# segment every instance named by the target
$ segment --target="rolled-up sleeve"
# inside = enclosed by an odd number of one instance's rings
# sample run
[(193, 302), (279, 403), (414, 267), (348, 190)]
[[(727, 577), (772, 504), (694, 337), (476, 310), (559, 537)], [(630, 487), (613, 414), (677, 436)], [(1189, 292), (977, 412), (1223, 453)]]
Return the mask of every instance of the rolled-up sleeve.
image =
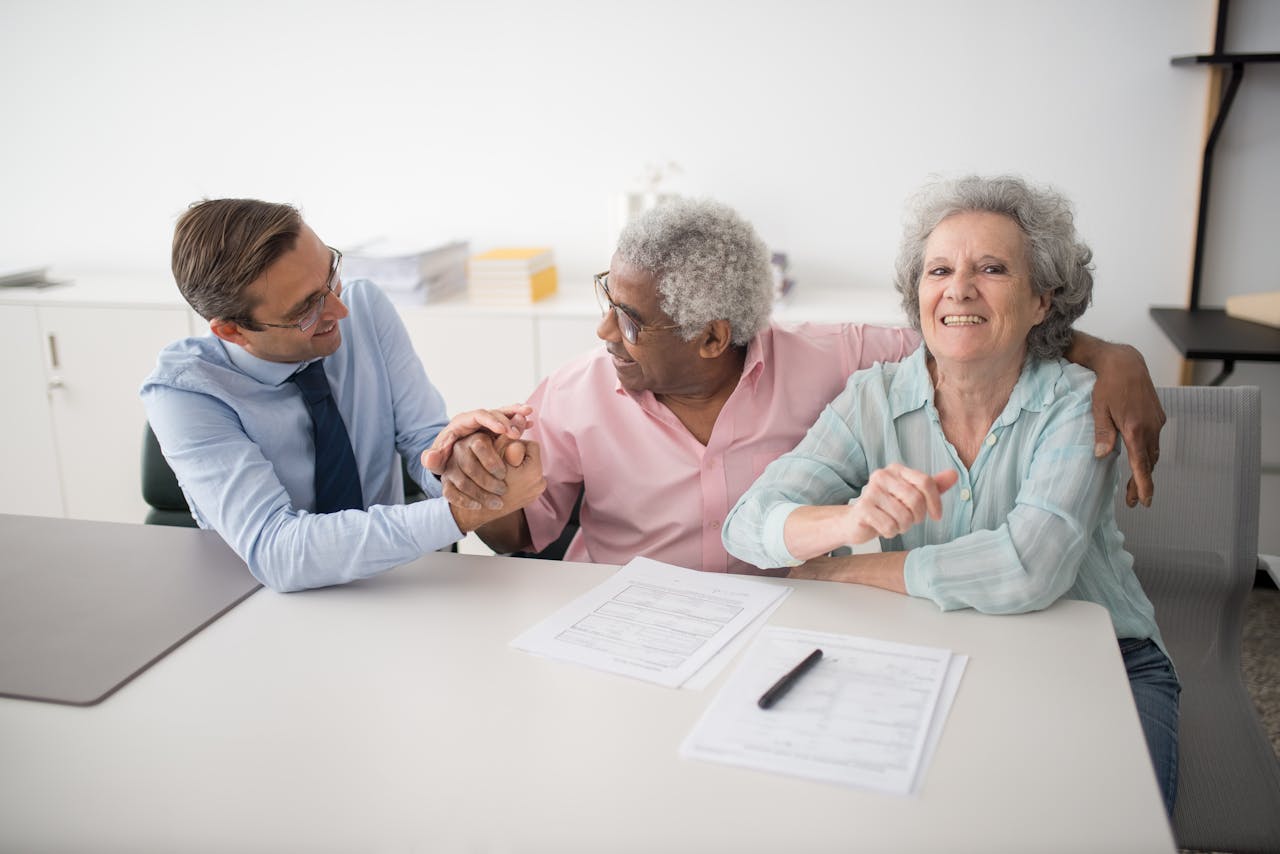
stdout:
[(760, 568), (791, 566), (801, 563), (785, 547), (784, 532), (787, 517), (800, 506), (845, 503), (858, 496), (869, 475), (866, 457), (861, 443), (851, 426), (858, 392), (851, 382), (842, 393), (825, 408), (814, 425), (795, 449), (773, 461), (730, 511), (722, 532), (722, 542), (729, 553)]

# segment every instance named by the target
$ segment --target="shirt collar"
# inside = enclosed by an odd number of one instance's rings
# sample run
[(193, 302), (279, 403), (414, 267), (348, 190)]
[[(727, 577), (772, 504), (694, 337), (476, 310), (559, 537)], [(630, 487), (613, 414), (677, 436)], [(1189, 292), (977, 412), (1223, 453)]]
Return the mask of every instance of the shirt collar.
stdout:
[(925, 349), (922, 343), (914, 352), (895, 367), (890, 387), (888, 400), (891, 418), (896, 419), (902, 415), (920, 408), (933, 401), (933, 389), (925, 358)]
[[(765, 362), (771, 354), (772, 348), (772, 325), (769, 324), (749, 342), (739, 385), (744, 381), (752, 382), (753, 389), (764, 369)], [(625, 390), (615, 372), (614, 379), (614, 390), (617, 395), (628, 395), (637, 398), (641, 396)], [(651, 392), (645, 391), (645, 395), (652, 396)]]
[(264, 360), (249, 353), (241, 346), (230, 342), (220, 340), (229, 360), (242, 372), (261, 383), (273, 386), (278, 386), (285, 382), (301, 368), (313, 361), (289, 363)]
[(748, 345), (742, 373), (743, 380), (750, 381), (754, 387), (763, 371), (766, 361), (772, 356), (772, 334), (773, 328), (771, 323), (751, 339)]
[[(1021, 411), (1040, 412), (1053, 401), (1055, 389), (1064, 376), (1062, 361), (1028, 358), (1006, 405), (993, 426), (1002, 426), (1014, 422)], [(889, 394), (890, 414), (894, 419), (933, 402), (934, 391), (926, 360), (925, 349), (923, 344), (901, 363), (893, 377)]]

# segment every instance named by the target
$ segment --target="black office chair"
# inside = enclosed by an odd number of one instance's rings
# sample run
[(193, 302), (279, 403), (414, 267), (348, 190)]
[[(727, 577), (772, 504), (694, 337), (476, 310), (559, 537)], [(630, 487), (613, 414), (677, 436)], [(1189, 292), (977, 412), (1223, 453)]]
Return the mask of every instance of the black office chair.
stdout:
[(516, 552), (511, 554), (512, 557), (519, 557), (549, 560), (563, 560), (565, 554), (570, 543), (580, 527), (579, 517), (584, 491), (580, 489), (569, 519), (558, 538), (541, 551), (537, 552)]
[[(144, 433), (142, 449), (142, 492), (149, 509), (144, 520), (145, 524), (193, 527), (198, 527), (176, 478), (164, 457), (154, 433), (148, 424), (144, 424)], [(409, 474), (407, 466), (401, 459), (406, 504), (424, 500), (426, 496), (419, 485)]]
[(176, 478), (164, 457), (154, 433), (147, 422), (144, 426), (141, 461), (141, 482), (143, 498), (150, 507), (144, 520), (145, 524), (190, 527), (198, 527)]

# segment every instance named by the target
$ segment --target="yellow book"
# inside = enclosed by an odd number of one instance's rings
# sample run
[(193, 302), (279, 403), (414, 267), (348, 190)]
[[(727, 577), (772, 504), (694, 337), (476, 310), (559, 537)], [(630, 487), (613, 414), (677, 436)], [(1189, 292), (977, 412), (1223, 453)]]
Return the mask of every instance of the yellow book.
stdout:
[(507, 247), (494, 249), (474, 256), (470, 259), (470, 267), (473, 271), (510, 272), (523, 272), (532, 274), (549, 267), (554, 263), (552, 249), (544, 247), (528, 247), (524, 248)]
[(470, 298), (474, 302), (497, 304), (526, 304), (540, 300), (550, 296), (556, 292), (558, 280), (556, 267), (551, 266), (531, 275), (514, 275), (510, 273), (489, 274), (473, 273), (468, 287)]
[(551, 266), (534, 275), (530, 283), (530, 289), (532, 301), (536, 301), (552, 295), (556, 292), (558, 283), (556, 268)]

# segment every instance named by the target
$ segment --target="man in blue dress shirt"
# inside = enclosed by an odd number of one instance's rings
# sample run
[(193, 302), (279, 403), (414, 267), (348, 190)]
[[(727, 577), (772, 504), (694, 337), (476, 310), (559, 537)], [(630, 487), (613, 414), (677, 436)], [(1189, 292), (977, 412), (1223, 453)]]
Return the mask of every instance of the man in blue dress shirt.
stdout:
[[(392, 305), (372, 283), (340, 281), (341, 253), (323, 244), (294, 207), (241, 198), (197, 202), (177, 221), (171, 267), (184, 299), (209, 322), (212, 335), (185, 339), (167, 346), (140, 391), (151, 425), (200, 527), (216, 529), (264, 585), (283, 592), (342, 583), (374, 575), (450, 544), (482, 523), (525, 506), (544, 486), (537, 449), (507, 475), (504, 496), (490, 496), (480, 509), (461, 509), (440, 498), (441, 484), (421, 467), (420, 455), (446, 425), (458, 436), (481, 428), (518, 437), (530, 411), (527, 407), (474, 411), (449, 420), (443, 399), (430, 382)], [(406, 506), (398, 454), (429, 499)]]

